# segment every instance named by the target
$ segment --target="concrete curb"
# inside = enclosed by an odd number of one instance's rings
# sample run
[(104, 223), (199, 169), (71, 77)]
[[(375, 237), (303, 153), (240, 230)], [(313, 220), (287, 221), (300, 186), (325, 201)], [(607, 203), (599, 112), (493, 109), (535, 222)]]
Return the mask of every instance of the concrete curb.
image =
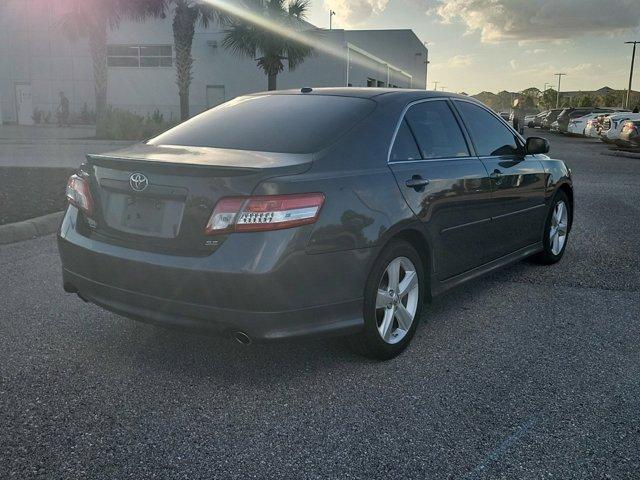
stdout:
[(629, 152), (623, 151), (611, 151), (609, 152), (601, 152), (601, 156), (602, 155), (610, 156), (637, 159), (640, 159), (640, 153)]
[(0, 245), (14, 243), (22, 241), (47, 235), (55, 232), (58, 228), (65, 212), (57, 212), (50, 214), (23, 221), (0, 226)]

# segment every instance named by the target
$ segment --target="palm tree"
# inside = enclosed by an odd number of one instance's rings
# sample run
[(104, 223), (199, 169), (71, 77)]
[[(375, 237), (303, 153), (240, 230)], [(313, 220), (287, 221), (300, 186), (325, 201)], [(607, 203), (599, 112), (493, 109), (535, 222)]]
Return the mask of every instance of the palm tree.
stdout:
[[(229, 18), (227, 14), (209, 4), (194, 0), (167, 0), (175, 5), (175, 9), (172, 25), (174, 38), (175, 58), (180, 104), (180, 114), (183, 121), (189, 119), (189, 91), (192, 78), (193, 58), (191, 53), (196, 24), (199, 22), (203, 28), (207, 28), (212, 21), (222, 24), (226, 24)], [(162, 2), (164, 5), (164, 0), (157, 0)]]
[[(234, 18), (226, 32), (222, 43), (224, 47), (229, 48), (234, 54), (255, 59), (258, 67), (264, 71), (268, 78), (268, 90), (277, 90), (277, 75), (284, 70), (284, 60), (288, 63), (289, 70), (293, 70), (313, 53), (313, 49), (309, 46), (296, 41), (254, 23)], [(272, 0), (265, 2), (261, 0), (247, 0), (248, 7), (271, 22), (279, 25), (286, 30), (300, 31), (308, 10), (309, 0)]]
[(107, 35), (108, 29), (116, 29), (123, 18), (140, 21), (149, 16), (158, 16), (162, 14), (161, 4), (154, 0), (65, 0), (68, 7), (61, 21), (62, 26), (66, 34), (73, 40), (80, 38), (87, 38), (93, 65), (95, 88), (95, 102), (96, 116), (98, 121), (102, 118), (106, 109), (108, 81), (107, 60)]

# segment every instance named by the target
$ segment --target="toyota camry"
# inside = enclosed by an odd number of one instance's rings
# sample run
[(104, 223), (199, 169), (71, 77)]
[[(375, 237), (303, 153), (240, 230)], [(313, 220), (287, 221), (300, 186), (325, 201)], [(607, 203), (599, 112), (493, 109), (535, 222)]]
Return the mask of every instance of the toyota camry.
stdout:
[(399, 355), (415, 335), (424, 302), (466, 281), (527, 257), (545, 265), (560, 261), (565, 251), (573, 219), (573, 191), (570, 171), (561, 160), (550, 159), (548, 141), (535, 137), (524, 139), (491, 110), (470, 97), (440, 92), (366, 88), (305, 89), (245, 95), (205, 112), (152, 139), (120, 151), (90, 156), (67, 185), (68, 208), (58, 235), (64, 289), (106, 309), (133, 319), (231, 336), (243, 343), (316, 335), (346, 335), (360, 352), (382, 360)]

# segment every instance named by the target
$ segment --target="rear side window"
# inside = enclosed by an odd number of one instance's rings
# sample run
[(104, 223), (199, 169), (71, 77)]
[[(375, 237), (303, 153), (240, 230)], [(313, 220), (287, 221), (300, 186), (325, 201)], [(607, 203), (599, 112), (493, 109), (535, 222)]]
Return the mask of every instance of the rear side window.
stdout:
[(464, 101), (456, 101), (456, 105), (460, 111), (479, 156), (500, 156), (515, 155), (521, 152), (514, 135), (508, 127), (507, 127), (485, 109), (472, 103)]
[(152, 145), (173, 145), (220, 148), (283, 153), (310, 153), (318, 151), (329, 145), (373, 111), (376, 103), (372, 100), (350, 97), (311, 95), (257, 95), (237, 98), (205, 112), (148, 141)]
[(404, 119), (401, 124), (397, 134), (391, 154), (390, 161), (394, 161), (417, 160), (421, 158), (416, 141), (407, 123), (406, 119)]
[(415, 136), (423, 158), (428, 159), (462, 157), (466, 157), (470, 155), (465, 139), (453, 114), (446, 101), (428, 101), (411, 106), (408, 110), (405, 117)]

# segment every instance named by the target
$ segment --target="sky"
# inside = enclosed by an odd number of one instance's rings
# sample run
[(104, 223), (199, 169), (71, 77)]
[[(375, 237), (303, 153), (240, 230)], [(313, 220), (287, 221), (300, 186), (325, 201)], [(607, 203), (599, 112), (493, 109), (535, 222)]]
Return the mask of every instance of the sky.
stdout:
[[(330, 9), (335, 11), (334, 28), (359, 29), (412, 29), (422, 41), (429, 43), (429, 88), (433, 88), (435, 80), (448, 91), (474, 94), (483, 91), (519, 91), (532, 86), (543, 89), (546, 83), (557, 86), (556, 72), (568, 73), (562, 80), (562, 90), (593, 90), (606, 85), (616, 89), (627, 89), (632, 47), (623, 43), (629, 40), (640, 40), (640, 0), (311, 0), (308, 20), (319, 27), (328, 28)], [(633, 87), (640, 91), (640, 45), (636, 57), (636, 71)]]

